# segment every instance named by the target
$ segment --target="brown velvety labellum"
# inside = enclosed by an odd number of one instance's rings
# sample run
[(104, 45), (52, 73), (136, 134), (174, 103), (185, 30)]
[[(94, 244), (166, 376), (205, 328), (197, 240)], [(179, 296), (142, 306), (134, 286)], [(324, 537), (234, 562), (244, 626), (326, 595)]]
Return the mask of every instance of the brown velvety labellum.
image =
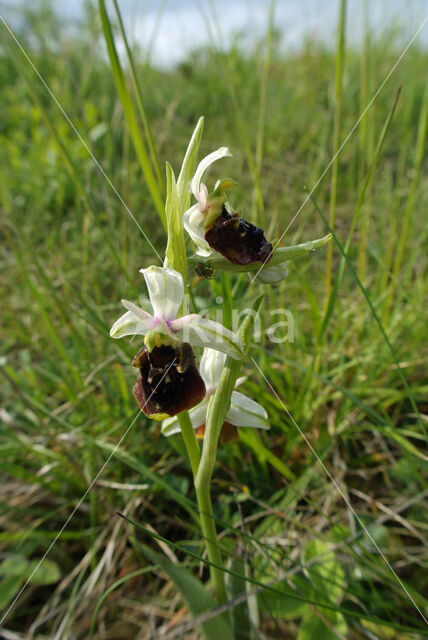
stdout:
[[(224, 422), (221, 429), (220, 438), (220, 444), (226, 444), (240, 440), (239, 435), (237, 427), (228, 422)], [(205, 432), (206, 425), (204, 423), (197, 428), (195, 434), (197, 439), (203, 439)]]
[(133, 365), (140, 369), (140, 375), (134, 387), (134, 394), (144, 413), (149, 417), (154, 414), (166, 414), (174, 416), (199, 404), (205, 395), (205, 384), (197, 368), (193, 350), (189, 343), (184, 343), (177, 348), (166, 346), (154, 347), (150, 353), (145, 347), (134, 358)]
[(245, 265), (255, 262), (260, 262), (264, 263), (268, 262), (272, 254), (272, 244), (266, 240), (263, 230), (241, 218), (239, 212), (229, 214), (223, 205), (221, 214), (215, 221), (211, 228), (205, 232), (205, 239), (212, 248), (217, 251), (234, 264)]
[(240, 440), (239, 435), (237, 427), (228, 422), (224, 422), (221, 430), (220, 437), (220, 444), (226, 444)]

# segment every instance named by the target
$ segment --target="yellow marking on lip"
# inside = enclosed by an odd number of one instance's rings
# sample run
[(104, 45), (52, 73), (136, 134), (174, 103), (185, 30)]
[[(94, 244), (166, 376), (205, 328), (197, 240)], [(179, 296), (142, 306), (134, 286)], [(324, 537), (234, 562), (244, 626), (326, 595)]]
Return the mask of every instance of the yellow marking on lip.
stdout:
[(166, 413), (154, 413), (149, 416), (151, 420), (152, 419), (158, 421), (162, 421), (172, 416)]

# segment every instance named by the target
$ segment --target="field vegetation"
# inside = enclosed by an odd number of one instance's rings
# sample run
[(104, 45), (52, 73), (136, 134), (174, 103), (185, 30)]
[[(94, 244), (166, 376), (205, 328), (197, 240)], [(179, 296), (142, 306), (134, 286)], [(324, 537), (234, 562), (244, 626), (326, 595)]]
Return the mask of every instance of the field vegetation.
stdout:
[[(223, 555), (230, 559), (230, 593), (254, 592), (233, 611), (252, 620), (255, 629), (236, 638), (326, 639), (333, 638), (399, 640), (428, 637), (427, 546), (428, 479), (427, 474), (427, 216), (428, 194), (426, 136), (428, 105), (428, 52), (414, 42), (366, 110), (403, 51), (397, 33), (367, 33), (357, 51), (340, 42), (328, 49), (310, 40), (296, 53), (283, 53), (280, 35), (267, 20), (266, 37), (245, 50), (239, 37), (224, 51), (212, 44), (194, 52), (174, 70), (156, 70), (136, 48), (131, 51), (138, 91), (123, 47), (123, 95), (117, 92), (118, 73), (109, 60), (98, 7), (88, 8), (79, 29), (67, 29), (47, 5), (22, 15), (14, 33), (60, 106), (61, 110), (3, 23), (1, 30), (0, 164), (2, 337), (1, 374), (0, 607), (4, 612), (0, 633), (6, 639), (169, 638), (200, 638), (200, 632), (169, 575), (142, 552), (142, 543), (172, 561), (177, 559), (210, 588), (190, 471), (181, 437), (163, 438), (158, 424), (139, 414), (132, 390), (136, 375), (130, 363), (139, 346), (129, 340), (112, 341), (108, 330), (121, 311), (120, 298), (136, 300), (145, 289), (137, 269), (155, 263), (152, 245), (163, 256), (166, 235), (155, 206), (165, 195), (165, 160), (178, 173), (191, 133), (201, 115), (206, 118), (199, 158), (224, 144), (234, 155), (225, 162), (226, 174), (240, 182), (230, 196), (236, 208), (284, 246), (334, 233), (331, 245), (290, 264), (289, 278), (278, 285), (251, 284), (246, 274), (203, 279), (193, 273), (191, 303), (214, 318), (227, 309), (217, 300), (232, 288), (241, 310), (263, 292), (262, 323), (246, 366), (244, 390), (268, 410), (270, 431), (240, 430), (241, 441), (220, 447), (213, 487), (214, 510)], [(268, 329), (285, 317), (271, 312), (280, 309), (292, 313), (292, 340), (274, 342), (287, 328)], [(109, 16), (116, 43), (124, 42), (114, 10)], [(143, 140), (154, 181), (151, 188), (138, 140)], [(48, 556), (26, 585), (27, 578), (49, 548)], [(331, 165), (333, 156), (360, 118), (359, 123)]]

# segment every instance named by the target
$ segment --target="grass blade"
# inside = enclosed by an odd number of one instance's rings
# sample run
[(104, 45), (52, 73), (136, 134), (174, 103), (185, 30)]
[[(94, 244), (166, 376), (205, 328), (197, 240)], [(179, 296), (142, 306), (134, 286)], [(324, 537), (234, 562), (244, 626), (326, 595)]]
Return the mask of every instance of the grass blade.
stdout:
[(136, 114), (120, 62), (117, 52), (110, 22), (104, 0), (99, 0), (99, 7), (104, 35), (110, 60), (112, 72), (125, 117), (134, 146), (154, 205), (158, 213), (165, 230), (166, 228), (166, 221), (164, 207), (160, 190), (149, 159), (143, 138), (140, 132)]

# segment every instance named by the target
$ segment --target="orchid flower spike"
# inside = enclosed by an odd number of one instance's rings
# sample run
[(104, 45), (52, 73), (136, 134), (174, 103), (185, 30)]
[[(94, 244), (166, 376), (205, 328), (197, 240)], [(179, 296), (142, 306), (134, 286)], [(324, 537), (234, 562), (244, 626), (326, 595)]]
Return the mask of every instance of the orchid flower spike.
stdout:
[(197, 369), (192, 346), (203, 347), (207, 346), (220, 351), (236, 359), (243, 358), (243, 346), (238, 336), (218, 323), (194, 314), (176, 318), (184, 297), (184, 285), (182, 275), (173, 269), (153, 266), (140, 270), (144, 277), (153, 309), (153, 316), (130, 301), (121, 300), (127, 311), (113, 325), (110, 331), (111, 338), (119, 338), (129, 335), (144, 335), (144, 346), (134, 359), (132, 365), (140, 369), (140, 376), (134, 388), (134, 393), (144, 413), (154, 419), (161, 420), (169, 416), (173, 416), (198, 404), (205, 395), (205, 385)]
[[(220, 436), (220, 442), (224, 444), (239, 439), (236, 427), (249, 427), (265, 429), (269, 428), (267, 412), (263, 407), (252, 399), (237, 391), (232, 391), (231, 402)], [(202, 402), (188, 412), (197, 437), (203, 437), (209, 400), (216, 388), (223, 370), (226, 356), (222, 353), (209, 348), (205, 348), (200, 363), (200, 371), (206, 387), (206, 391)], [(161, 432), (166, 436), (170, 436), (180, 431), (178, 419), (173, 417), (162, 421)], [(237, 380), (236, 387), (246, 379), (241, 378)]]
[[(238, 265), (248, 265), (254, 263), (267, 264), (272, 255), (272, 244), (266, 240), (263, 230), (242, 218), (240, 212), (234, 212), (226, 197), (226, 190), (236, 183), (230, 179), (218, 180), (213, 191), (209, 194), (206, 186), (202, 181), (203, 174), (210, 165), (217, 160), (231, 155), (227, 147), (221, 147), (204, 158), (199, 164), (190, 185), (190, 190), (198, 201), (183, 214), (183, 224), (196, 246), (196, 254), (202, 258), (208, 258), (214, 254), (220, 254), (233, 264)], [(276, 282), (286, 277), (288, 271), (285, 264), (279, 268), (277, 264), (275, 269), (264, 266), (259, 275), (259, 279), (265, 282)]]

